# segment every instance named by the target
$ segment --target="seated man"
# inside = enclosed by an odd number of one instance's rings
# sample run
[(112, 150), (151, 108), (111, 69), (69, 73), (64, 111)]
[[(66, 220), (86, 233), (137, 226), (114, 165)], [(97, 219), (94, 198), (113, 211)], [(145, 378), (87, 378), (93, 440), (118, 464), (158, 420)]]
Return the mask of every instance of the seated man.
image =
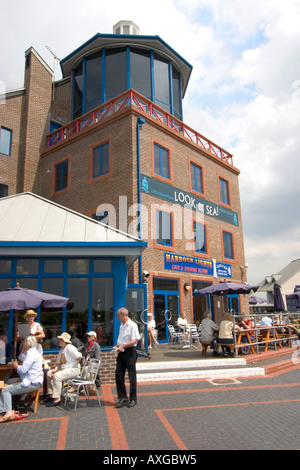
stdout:
[(29, 336), (23, 340), (24, 360), (21, 366), (17, 361), (13, 361), (13, 366), (17, 371), (21, 378), (20, 382), (14, 383), (3, 388), (0, 398), (0, 412), (6, 412), (0, 419), (0, 422), (12, 421), (16, 418), (16, 414), (12, 408), (12, 401), (11, 397), (14, 395), (20, 395), (38, 390), (43, 385), (43, 379), (42, 358), (36, 347), (37, 345), (37, 340), (35, 336)]
[(62, 348), (57, 357), (55, 369), (47, 371), (47, 385), (48, 397), (43, 401), (47, 402), (47, 407), (53, 406), (57, 406), (61, 404), (61, 395), (63, 383), (73, 378), (77, 377), (80, 373), (80, 367), (79, 362), (82, 358), (81, 353), (71, 344), (71, 336), (67, 333), (62, 333), (62, 335), (57, 337), (59, 341), (59, 346)]
[(201, 323), (201, 342), (206, 343), (210, 343), (210, 347), (214, 350), (213, 354), (217, 356), (219, 347), (217, 344), (217, 337), (216, 335), (219, 330), (219, 328), (217, 324), (212, 320), (212, 315), (211, 311), (206, 311), (204, 315), (204, 318)]
[(187, 320), (186, 315), (183, 311), (180, 315), (179, 319), (178, 317), (177, 323), (178, 327), (184, 331), (185, 331), (185, 329), (187, 325)]

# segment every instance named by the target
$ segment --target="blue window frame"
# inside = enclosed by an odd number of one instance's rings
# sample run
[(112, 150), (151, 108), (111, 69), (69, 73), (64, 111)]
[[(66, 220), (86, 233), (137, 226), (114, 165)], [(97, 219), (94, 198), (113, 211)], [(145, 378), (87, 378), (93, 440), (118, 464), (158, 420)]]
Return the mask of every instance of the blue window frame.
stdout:
[(106, 174), (109, 172), (109, 143), (105, 143), (93, 149), (93, 178)]
[(207, 253), (206, 238), (205, 229), (205, 225), (203, 224), (194, 222), (194, 240), (195, 250), (197, 253), (201, 253), (203, 254)]
[(68, 186), (68, 161), (65, 161), (55, 166), (55, 192), (60, 191), (67, 188)]
[(224, 180), (223, 178), (219, 178), (220, 197), (220, 200), (223, 204), (230, 205), (229, 194), (229, 186), (228, 181)]
[(109, 211), (101, 211), (103, 212), (93, 214), (92, 217), (93, 219), (103, 223), (104, 224), (108, 225), (109, 223)]
[(224, 258), (233, 259), (234, 259), (233, 246), (233, 239), (232, 234), (227, 232), (223, 232), (223, 242)]
[(202, 168), (192, 163), (190, 164), (191, 182), (191, 189), (202, 194), (203, 194), (203, 185)]
[(8, 194), (8, 186), (3, 184), (0, 184), (0, 198), (6, 197)]
[(156, 211), (156, 240), (158, 244), (166, 246), (172, 246), (172, 233), (171, 218), (171, 214), (160, 211)]
[(156, 144), (154, 144), (154, 170), (155, 174), (165, 178), (170, 179), (170, 171), (169, 154), (168, 150), (165, 149)]
[(11, 147), (12, 131), (2, 126), (0, 128), (0, 153), (9, 156), (11, 153)]

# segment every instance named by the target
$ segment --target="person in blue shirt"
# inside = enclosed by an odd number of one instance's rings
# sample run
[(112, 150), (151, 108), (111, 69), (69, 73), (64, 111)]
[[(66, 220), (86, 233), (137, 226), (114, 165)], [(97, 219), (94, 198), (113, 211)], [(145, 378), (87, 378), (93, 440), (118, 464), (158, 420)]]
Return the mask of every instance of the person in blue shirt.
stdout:
[(14, 369), (16, 369), (20, 377), (20, 381), (4, 387), (0, 396), (0, 413), (5, 413), (0, 417), (0, 422), (6, 422), (16, 420), (16, 414), (14, 410), (12, 410), (12, 395), (20, 395), (38, 390), (42, 386), (44, 377), (42, 366), (42, 358), (37, 349), (37, 338), (31, 335), (23, 340), (23, 349), (25, 356), (22, 365), (19, 365), (15, 360), (12, 364)]

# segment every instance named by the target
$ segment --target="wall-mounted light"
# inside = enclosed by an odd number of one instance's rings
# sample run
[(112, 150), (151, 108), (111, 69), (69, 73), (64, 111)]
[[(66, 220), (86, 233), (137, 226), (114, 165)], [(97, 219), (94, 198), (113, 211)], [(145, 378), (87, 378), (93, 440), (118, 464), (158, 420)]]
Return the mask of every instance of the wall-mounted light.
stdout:
[(190, 283), (185, 283), (184, 285), (184, 289), (187, 291), (188, 291), (192, 288), (191, 287)]

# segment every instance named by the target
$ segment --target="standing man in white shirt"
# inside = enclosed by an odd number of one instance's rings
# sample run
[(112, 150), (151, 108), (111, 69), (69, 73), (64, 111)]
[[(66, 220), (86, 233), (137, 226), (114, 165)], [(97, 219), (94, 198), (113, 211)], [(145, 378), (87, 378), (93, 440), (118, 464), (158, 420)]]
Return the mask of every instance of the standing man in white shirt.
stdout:
[[(140, 336), (137, 325), (129, 317), (127, 308), (120, 308), (117, 313), (117, 317), (121, 323), (117, 344), (115, 348), (118, 353), (117, 360), (115, 377), (118, 396), (119, 401), (116, 405), (117, 409), (124, 406), (131, 407), (136, 406), (137, 400), (136, 362), (137, 358), (136, 346), (141, 337)], [(127, 369), (130, 385), (130, 392), (129, 399), (128, 401), (125, 383), (125, 373)]]

